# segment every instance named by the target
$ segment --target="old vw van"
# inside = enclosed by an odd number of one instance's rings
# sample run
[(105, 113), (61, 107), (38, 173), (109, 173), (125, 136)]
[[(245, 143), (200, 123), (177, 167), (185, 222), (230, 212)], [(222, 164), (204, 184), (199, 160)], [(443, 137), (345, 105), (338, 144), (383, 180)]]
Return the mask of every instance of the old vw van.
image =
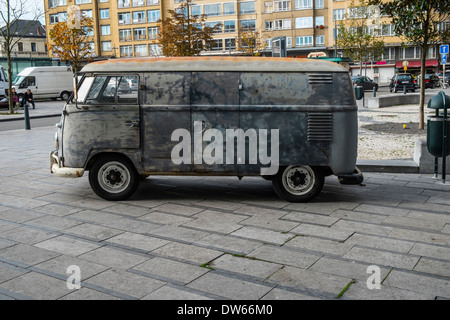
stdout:
[[(231, 57), (188, 57), (184, 58), (155, 58), (121, 59), (90, 63), (82, 69), (80, 82), (71, 100), (65, 105), (55, 138), (55, 149), (50, 156), (52, 174), (65, 177), (80, 177), (88, 170), (90, 185), (97, 195), (108, 200), (123, 200), (132, 195), (138, 187), (141, 176), (158, 175), (193, 175), (260, 176), (272, 180), (274, 189), (281, 198), (294, 202), (308, 201), (318, 195), (322, 189), (325, 176), (334, 174), (344, 183), (361, 183), (363, 174), (355, 167), (357, 154), (357, 109), (348, 71), (337, 64), (325, 61), (278, 58)], [(137, 91), (122, 91), (122, 83), (137, 82)]]

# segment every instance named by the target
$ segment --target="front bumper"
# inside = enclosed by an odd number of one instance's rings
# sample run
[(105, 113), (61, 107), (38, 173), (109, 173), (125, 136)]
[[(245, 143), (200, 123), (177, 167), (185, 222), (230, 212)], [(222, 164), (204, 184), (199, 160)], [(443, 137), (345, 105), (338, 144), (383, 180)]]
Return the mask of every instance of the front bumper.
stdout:
[(77, 168), (63, 167), (61, 163), (60, 159), (58, 156), (58, 152), (55, 150), (50, 153), (50, 172), (60, 177), (76, 178), (81, 177), (83, 176), (85, 169), (83, 168)]

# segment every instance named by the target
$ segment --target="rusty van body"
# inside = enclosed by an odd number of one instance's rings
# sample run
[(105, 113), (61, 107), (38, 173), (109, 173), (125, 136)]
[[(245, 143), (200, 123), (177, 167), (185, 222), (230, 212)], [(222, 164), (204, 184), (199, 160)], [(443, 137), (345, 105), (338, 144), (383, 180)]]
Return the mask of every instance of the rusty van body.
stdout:
[[(362, 173), (356, 168), (357, 146), (357, 109), (348, 71), (337, 64), (325, 61), (299, 59), (238, 57), (190, 57), (186, 58), (155, 58), (121, 59), (90, 63), (82, 69), (80, 82), (74, 95), (64, 108), (55, 138), (55, 149), (50, 156), (52, 174), (65, 177), (79, 177), (89, 170), (89, 183), (98, 196), (110, 200), (124, 200), (134, 193), (142, 177), (153, 175), (206, 175), (261, 176), (272, 181), (276, 194), (288, 201), (307, 201), (318, 195), (322, 189), (325, 175), (337, 175), (342, 183), (359, 184), (362, 180)], [(137, 83), (137, 92), (130, 89), (129, 82)]]

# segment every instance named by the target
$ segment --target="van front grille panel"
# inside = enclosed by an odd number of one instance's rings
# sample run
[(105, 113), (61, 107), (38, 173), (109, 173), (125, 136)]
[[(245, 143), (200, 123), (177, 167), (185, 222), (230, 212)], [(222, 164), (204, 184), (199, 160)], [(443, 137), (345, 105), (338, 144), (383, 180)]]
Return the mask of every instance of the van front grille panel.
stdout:
[(333, 129), (333, 118), (331, 113), (308, 113), (307, 132), (307, 141), (332, 141)]
[(331, 74), (309, 74), (308, 77), (308, 84), (332, 84), (333, 82), (333, 75)]

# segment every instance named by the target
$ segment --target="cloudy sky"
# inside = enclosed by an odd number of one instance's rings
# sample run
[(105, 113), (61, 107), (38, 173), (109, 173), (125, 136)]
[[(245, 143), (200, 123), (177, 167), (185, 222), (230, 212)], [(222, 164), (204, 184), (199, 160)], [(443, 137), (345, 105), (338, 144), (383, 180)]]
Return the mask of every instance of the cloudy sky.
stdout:
[[(29, 13), (20, 18), (25, 19), (33, 19), (35, 15), (36, 9), (41, 11), (39, 12), (44, 13), (44, 0), (10, 0), (10, 1), (13, 7), (16, 1), (23, 1), (25, 4), (25, 10)], [(6, 8), (5, 4), (6, 0), (0, 0), (0, 9), (2, 12), (6, 12)], [(44, 20), (44, 15), (42, 15), (40, 19), (41, 23), (44, 23), (45, 19)], [(0, 21), (0, 25), (3, 24), (3, 21)]]

